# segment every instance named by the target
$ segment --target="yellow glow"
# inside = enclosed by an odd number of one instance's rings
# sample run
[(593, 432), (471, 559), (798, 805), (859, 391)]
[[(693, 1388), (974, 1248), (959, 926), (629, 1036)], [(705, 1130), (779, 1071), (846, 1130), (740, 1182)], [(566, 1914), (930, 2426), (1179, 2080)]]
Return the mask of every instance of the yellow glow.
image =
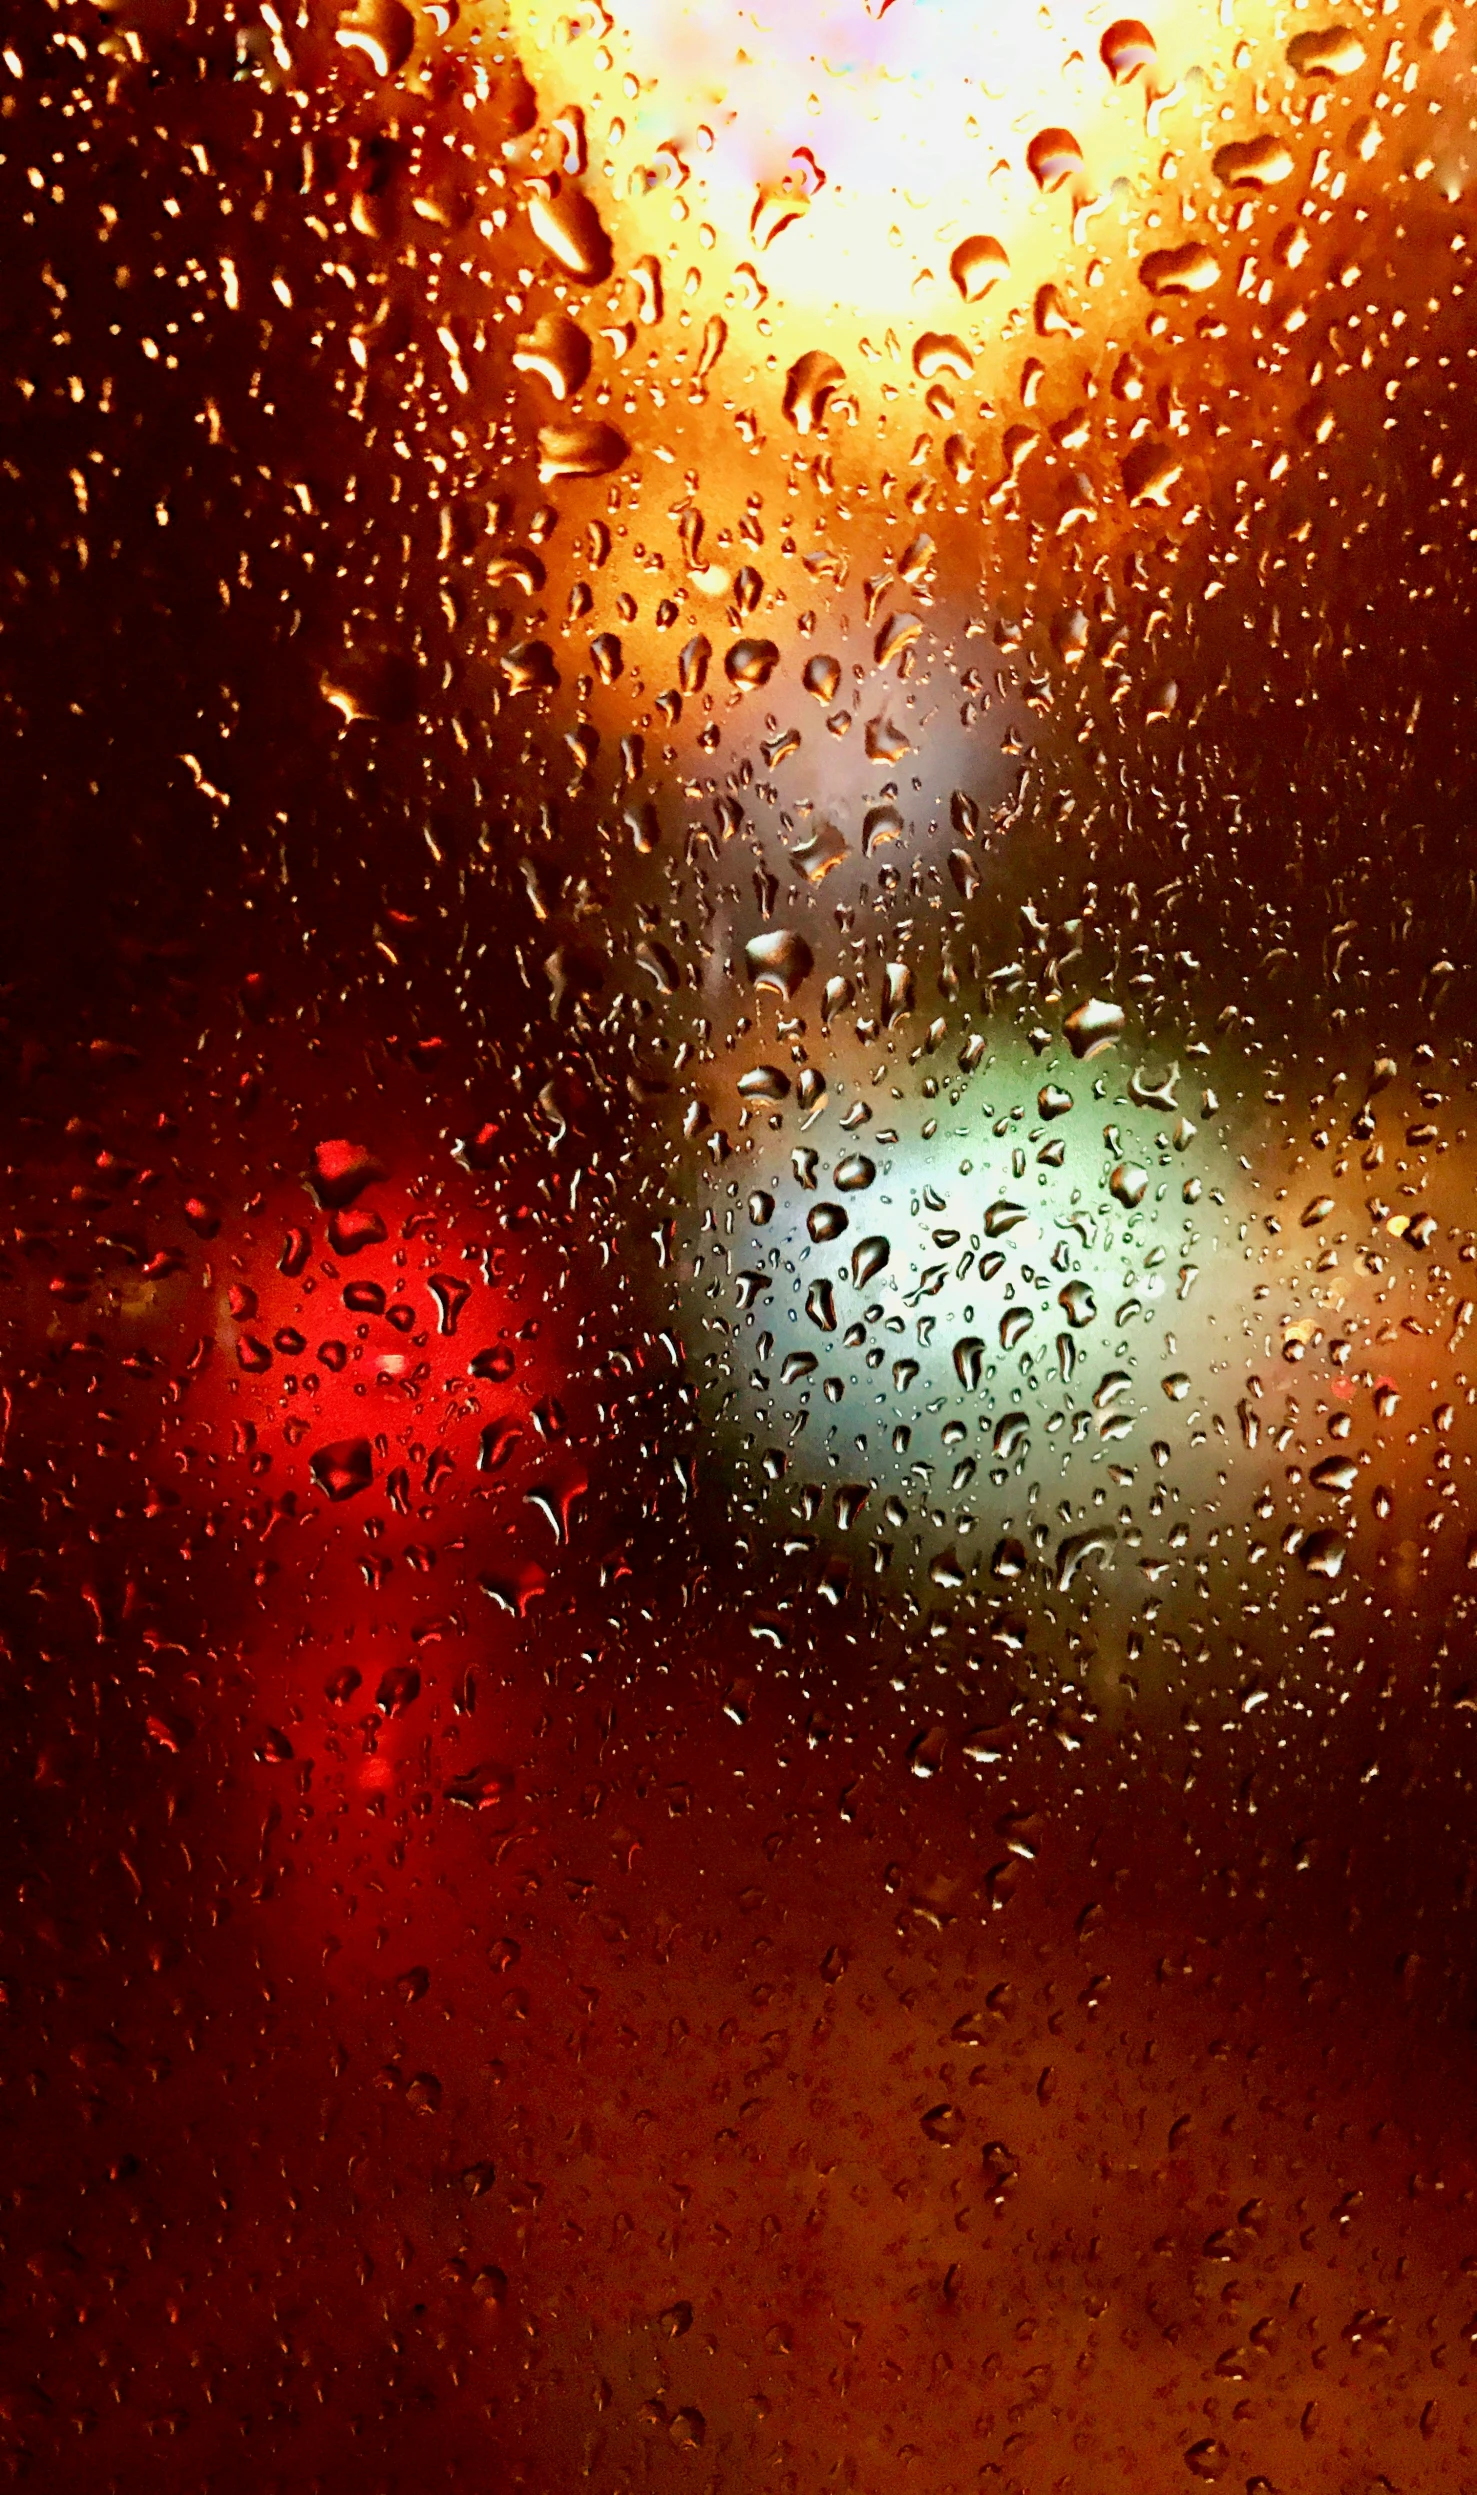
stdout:
[[(1101, 54), (1104, 34), (1125, 12), (1103, 1), (983, 11), (954, 0), (893, 0), (874, 15), (858, 0), (768, 0), (740, 9), (667, 0), (624, 0), (601, 46), (599, 28), (569, 43), (570, 18), (537, 0), (511, 0), (511, 30), (543, 97), (588, 81), (593, 47), (612, 65), (585, 94), (592, 172), (612, 164), (619, 256), (672, 243), (674, 223), (708, 221), (731, 264), (751, 260), (779, 308), (806, 316), (961, 318), (966, 311), (949, 271), (954, 247), (977, 233), (1003, 242), (1011, 270), (992, 296), (992, 314), (1069, 275), (1122, 224), (1111, 214), (1158, 187), (1166, 137), (1193, 144), (1208, 97), (1197, 71), (1228, 68), (1236, 45), (1271, 33), (1271, 7), (1241, 8), (1230, 31), (1213, 0), (1179, 0), (1153, 13), (1154, 60), (1115, 84)], [(1027, 161), (1033, 137), (1068, 130), (1082, 160), (1045, 194)], [(648, 188), (631, 171), (651, 165), (661, 178)]]

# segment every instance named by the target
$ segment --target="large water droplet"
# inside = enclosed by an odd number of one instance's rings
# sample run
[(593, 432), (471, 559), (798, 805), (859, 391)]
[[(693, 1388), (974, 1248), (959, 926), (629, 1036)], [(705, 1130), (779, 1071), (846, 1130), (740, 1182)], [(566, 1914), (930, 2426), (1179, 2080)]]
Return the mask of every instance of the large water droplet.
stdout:
[(761, 689), (769, 680), (779, 662), (780, 653), (776, 644), (764, 638), (746, 638), (733, 643), (725, 655), (725, 672), (731, 682), (742, 691)]
[(310, 1459), (310, 1470), (316, 1484), (333, 1503), (346, 1501), (369, 1487), (373, 1479), (372, 1454), (368, 1438), (360, 1437), (328, 1443), (318, 1448)]
[(1299, 76), (1310, 79), (1334, 80), (1351, 75), (1361, 67), (1366, 57), (1364, 45), (1350, 28), (1335, 25), (1320, 29), (1308, 29), (1294, 36), (1287, 45), (1287, 57), (1290, 65)]
[(953, 334), (929, 331), (920, 335), (913, 349), (913, 367), (919, 377), (930, 381), (945, 374), (964, 382), (971, 377), (974, 369), (973, 355), (963, 341)]
[(791, 366), (787, 374), (783, 398), (783, 412), (798, 433), (804, 435), (815, 431), (823, 421), (827, 405), (836, 388), (845, 380), (844, 369), (834, 356), (822, 350), (810, 350), (800, 356)]
[(1215, 152), (1212, 169), (1217, 179), (1225, 186), (1261, 190), (1285, 181), (1294, 170), (1294, 158), (1284, 142), (1268, 133), (1247, 140), (1228, 142)]
[(1050, 127), (1037, 132), (1030, 142), (1027, 151), (1027, 165), (1039, 189), (1046, 193), (1058, 190), (1083, 169), (1082, 150), (1075, 136), (1066, 128)]
[(608, 474), (621, 467), (629, 455), (629, 442), (615, 426), (600, 420), (574, 420), (540, 429), (538, 441), (540, 479), (546, 483), (562, 477), (594, 477)]
[(1088, 998), (1068, 1015), (1064, 1027), (1074, 1058), (1088, 1060), (1098, 1055), (1117, 1040), (1125, 1026), (1125, 1016), (1122, 1008), (1110, 1001)]
[(1156, 296), (1193, 295), (1206, 292), (1216, 284), (1220, 275), (1220, 263), (1205, 244), (1193, 240), (1148, 254), (1140, 265), (1140, 280), (1147, 290)]
[(814, 965), (810, 945), (796, 932), (778, 929), (749, 940), (745, 946), (745, 961), (751, 983), (757, 988), (771, 988), (788, 1000), (795, 996)]
[(1305, 1570), (1309, 1575), (1331, 1580), (1340, 1576), (1349, 1547), (1348, 1535), (1331, 1528), (1324, 1528), (1309, 1534), (1299, 1547), (1298, 1555)]
[(994, 237), (980, 234), (968, 237), (954, 248), (949, 263), (951, 277), (963, 300), (971, 303), (979, 301), (1009, 272), (1010, 262), (1003, 245)]
[(1176, 454), (1165, 446), (1151, 441), (1137, 443), (1121, 461), (1121, 474), (1125, 497), (1131, 507), (1165, 508), (1174, 485), (1183, 473), (1182, 463)]
[(517, 370), (534, 373), (544, 380), (554, 396), (562, 402), (574, 396), (588, 378), (591, 367), (591, 343), (583, 330), (571, 318), (552, 312), (539, 319), (532, 330), (516, 342), (511, 360)]
[(359, 0), (354, 10), (341, 16), (333, 34), (337, 45), (367, 66), (377, 78), (386, 79), (402, 69), (415, 47), (415, 19), (402, 0)]
[(866, 1189), (873, 1184), (876, 1174), (875, 1164), (870, 1158), (859, 1153), (845, 1155), (837, 1164), (833, 1173), (835, 1186), (842, 1191), (857, 1191)]
[(859, 1241), (853, 1249), (851, 1263), (851, 1274), (854, 1287), (861, 1289), (888, 1265), (890, 1257), (890, 1242), (884, 1235), (876, 1234)]
[(1153, 66), (1157, 50), (1152, 33), (1140, 20), (1121, 19), (1110, 25), (1101, 38), (1100, 56), (1115, 86), (1127, 84), (1137, 75)]
[(588, 287), (601, 283), (611, 274), (612, 248), (594, 205), (585, 194), (563, 180), (550, 196), (537, 191), (528, 204), (528, 219), (536, 237), (569, 275)]

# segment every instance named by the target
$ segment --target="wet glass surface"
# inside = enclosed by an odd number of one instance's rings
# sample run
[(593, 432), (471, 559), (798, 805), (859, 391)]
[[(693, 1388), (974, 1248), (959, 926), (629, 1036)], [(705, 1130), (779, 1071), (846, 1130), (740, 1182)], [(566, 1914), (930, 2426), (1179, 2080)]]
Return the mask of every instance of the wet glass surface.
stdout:
[(0, 656), (7, 828), (0, 1570), (6, 1755), (0, 2456), (35, 2488), (750, 2495), (1120, 2495), (1211, 2480), (1254, 2495), (1477, 2491), (1477, 2239), (1472, 1986), (1477, 1255), (1471, 618), (1473, 11), (1405, 6), (968, 9), (933, 0), (487, 8), (27, 0), (0, 46)]

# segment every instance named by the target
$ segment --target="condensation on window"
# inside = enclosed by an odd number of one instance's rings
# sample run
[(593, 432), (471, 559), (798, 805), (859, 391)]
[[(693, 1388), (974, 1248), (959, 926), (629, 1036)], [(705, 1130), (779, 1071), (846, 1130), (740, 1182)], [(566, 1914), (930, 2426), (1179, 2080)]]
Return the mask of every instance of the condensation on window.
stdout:
[(1472, 2089), (1477, 1510), (1472, 381), (1477, 18), (1468, 6), (1176, 0), (1147, 24), (1093, 4), (467, 0), (30, 0), (0, 45), (0, 663), (7, 840), (0, 1596), (6, 1775), (0, 2457), (35, 2488), (748, 2495), (1120, 2495), (1211, 2480), (1248, 2495), (1473, 2495), (1477, 2338)]

